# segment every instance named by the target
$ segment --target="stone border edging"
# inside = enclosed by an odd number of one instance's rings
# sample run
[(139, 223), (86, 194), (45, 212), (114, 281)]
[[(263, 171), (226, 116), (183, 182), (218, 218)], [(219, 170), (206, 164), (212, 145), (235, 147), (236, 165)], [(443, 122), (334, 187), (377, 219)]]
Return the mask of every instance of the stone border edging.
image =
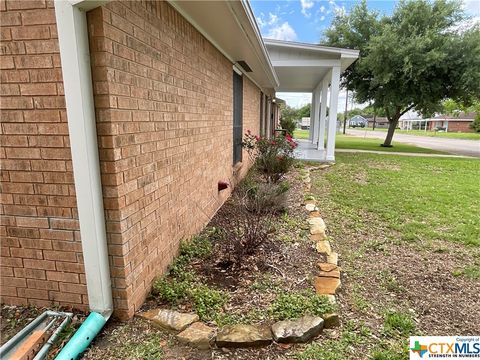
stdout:
[(227, 325), (217, 329), (210, 326), (200, 321), (198, 315), (191, 313), (182, 313), (168, 309), (153, 309), (136, 315), (141, 318), (150, 321), (153, 325), (163, 329), (177, 332), (176, 338), (181, 342), (200, 349), (223, 348), (239, 348), (268, 346), (272, 343), (307, 343), (320, 334), (324, 328), (332, 328), (339, 325), (339, 318), (336, 313), (326, 314), (321, 317), (317, 316), (306, 315), (298, 319), (277, 321), (272, 326), (263, 324), (257, 325), (243, 324)]
[[(277, 321), (272, 325), (254, 325), (246, 324), (226, 325), (219, 329), (210, 326), (200, 321), (199, 316), (193, 313), (182, 313), (168, 309), (154, 309), (137, 314), (138, 317), (148, 320), (154, 325), (164, 329), (178, 332), (176, 338), (181, 342), (200, 349), (221, 348), (225, 347), (238, 348), (267, 346), (273, 342), (280, 343), (305, 343), (310, 341), (321, 333), (324, 328), (333, 328), (340, 324), (338, 313), (325, 314), (321, 317), (317, 316), (306, 315), (298, 319)], [(316, 251), (326, 256), (326, 262), (320, 260), (317, 264), (319, 272), (314, 279), (315, 292), (319, 295), (327, 296), (330, 302), (336, 303), (335, 295), (341, 286), (340, 275), (341, 269), (338, 265), (338, 254), (331, 249), (331, 245), (326, 234), (326, 225), (316, 204), (316, 199), (312, 196), (304, 202), (305, 208), (309, 213), (308, 219), (310, 239), (316, 243)], [(314, 170), (320, 170), (328, 168), (332, 164), (324, 164), (319, 166), (307, 168), (307, 173), (303, 178), (305, 190), (309, 192), (311, 188), (310, 172)]]

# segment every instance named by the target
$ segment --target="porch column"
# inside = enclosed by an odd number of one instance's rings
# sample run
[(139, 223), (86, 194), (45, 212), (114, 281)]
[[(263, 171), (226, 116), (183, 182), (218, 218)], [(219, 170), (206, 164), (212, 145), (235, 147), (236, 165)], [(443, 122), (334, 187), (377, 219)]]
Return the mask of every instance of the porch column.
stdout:
[(339, 93), (340, 73), (340, 67), (336, 66), (332, 68), (331, 75), (330, 99), (329, 112), (328, 128), (327, 139), (327, 146), (326, 161), (335, 161), (335, 141), (337, 118), (338, 97)]
[(312, 144), (314, 141), (314, 133), (316, 124), (315, 123), (313, 120), (313, 118), (312, 114), (314, 110), (315, 102), (314, 97), (315, 99), (314, 92), (312, 92), (311, 103), (310, 119), (309, 136), (309, 140)]
[(321, 93), (320, 116), (320, 120), (318, 140), (318, 144), (317, 149), (322, 151), (325, 150), (325, 137), (326, 121), (326, 117), (328, 89), (328, 80), (326, 75), (321, 84)]
[(319, 106), (320, 96), (318, 87), (314, 90), (312, 98), (311, 117), (312, 120), (315, 125), (314, 129), (313, 138), (313, 144), (317, 144), (318, 140), (319, 126)]

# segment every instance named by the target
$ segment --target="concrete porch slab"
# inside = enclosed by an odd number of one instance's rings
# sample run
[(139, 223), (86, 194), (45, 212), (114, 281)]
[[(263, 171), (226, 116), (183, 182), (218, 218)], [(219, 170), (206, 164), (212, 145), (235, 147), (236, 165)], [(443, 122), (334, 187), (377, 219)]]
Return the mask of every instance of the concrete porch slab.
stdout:
[(331, 162), (326, 160), (326, 150), (317, 150), (316, 145), (312, 144), (309, 140), (299, 140), (295, 139), (299, 146), (295, 149), (294, 154), (295, 158), (301, 160), (320, 162)]

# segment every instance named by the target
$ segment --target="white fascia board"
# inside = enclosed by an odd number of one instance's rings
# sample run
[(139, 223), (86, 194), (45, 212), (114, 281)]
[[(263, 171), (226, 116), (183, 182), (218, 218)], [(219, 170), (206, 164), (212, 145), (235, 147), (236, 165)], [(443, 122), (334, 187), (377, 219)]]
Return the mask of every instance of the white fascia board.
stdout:
[(90, 310), (101, 314), (108, 319), (113, 310), (112, 295), (102, 191), (97, 139), (95, 115), (86, 14), (81, 5), (85, 2), (77, 2), (73, 5), (69, 1), (55, 0), (55, 9), (64, 87), (73, 170), (81, 237), (89, 304)]
[(329, 59), (307, 60), (302, 60), (290, 59), (288, 60), (274, 60), (272, 63), (274, 67), (329, 67), (340, 66), (341, 64), (340, 60)]
[(332, 47), (321, 45), (310, 44), (278, 40), (268, 39), (263, 40), (267, 46), (274, 46), (283, 47), (300, 50), (306, 50), (322, 52), (343, 55), (341, 54), (347, 55), (358, 56), (360, 51), (356, 50), (343, 48)]

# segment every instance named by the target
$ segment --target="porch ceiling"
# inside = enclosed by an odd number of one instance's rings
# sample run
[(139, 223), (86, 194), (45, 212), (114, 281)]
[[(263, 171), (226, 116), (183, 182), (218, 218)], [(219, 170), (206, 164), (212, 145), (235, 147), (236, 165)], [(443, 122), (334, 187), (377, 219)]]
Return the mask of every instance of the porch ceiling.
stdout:
[(271, 61), (279, 80), (279, 85), (276, 89), (277, 91), (292, 92), (312, 92), (329, 72), (334, 67), (338, 66), (342, 72), (351, 65), (358, 57), (359, 52), (355, 50), (292, 42), (266, 39), (265, 43)]

